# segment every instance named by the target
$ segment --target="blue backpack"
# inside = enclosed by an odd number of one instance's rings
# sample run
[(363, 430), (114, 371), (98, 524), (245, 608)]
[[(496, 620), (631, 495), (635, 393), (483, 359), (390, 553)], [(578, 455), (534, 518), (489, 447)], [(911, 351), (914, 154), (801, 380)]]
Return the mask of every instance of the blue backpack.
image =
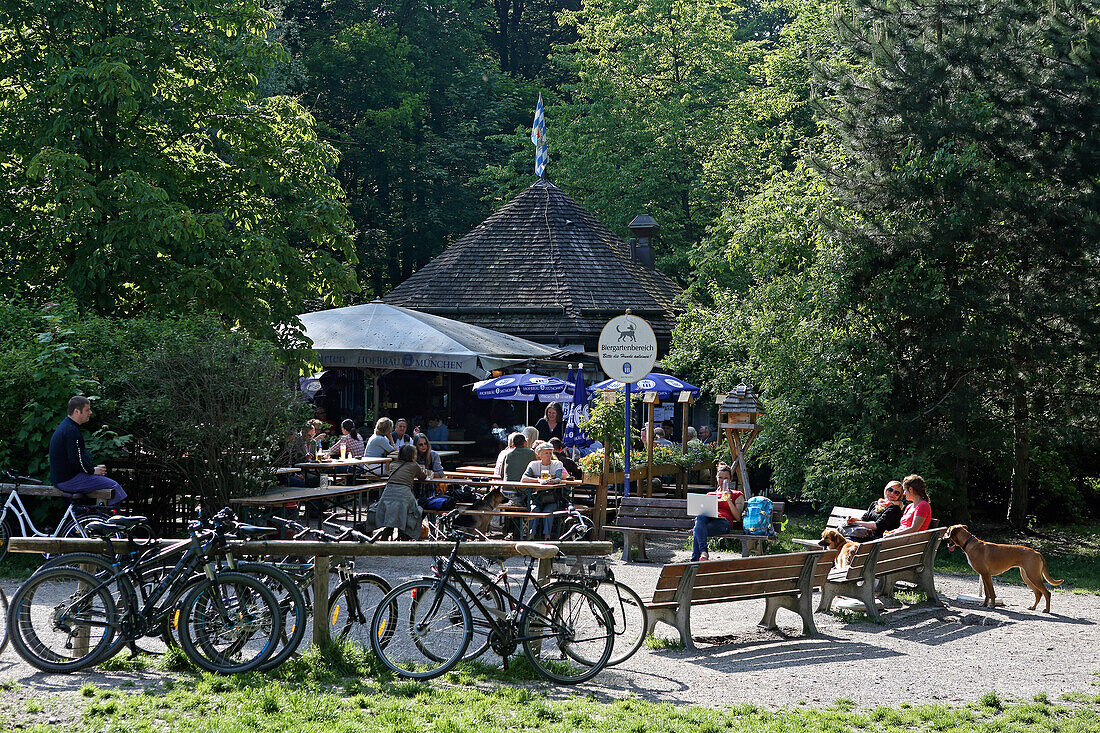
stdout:
[(764, 496), (756, 496), (747, 500), (743, 513), (743, 529), (746, 534), (757, 535), (768, 535), (772, 533), (772, 501)]

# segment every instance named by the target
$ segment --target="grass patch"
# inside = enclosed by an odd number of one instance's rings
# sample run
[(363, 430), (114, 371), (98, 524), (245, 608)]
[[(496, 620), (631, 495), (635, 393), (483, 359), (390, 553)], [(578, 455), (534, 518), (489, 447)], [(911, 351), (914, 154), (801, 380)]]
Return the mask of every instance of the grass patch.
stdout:
[(10, 553), (0, 564), (0, 578), (12, 578), (25, 579), (30, 577), (43, 563), (43, 555), (32, 553)]
[[(1100, 595), (1100, 524), (1089, 525), (1051, 526), (1042, 527), (1033, 535), (1003, 527), (973, 527), (975, 534), (982, 540), (1006, 544), (1020, 544), (1039, 550), (1047, 560), (1048, 570), (1053, 578), (1065, 580), (1066, 584), (1053, 590)], [(973, 575), (977, 585), (977, 577), (967, 563), (965, 554), (958, 550), (951, 552), (947, 550), (946, 543), (942, 543), (936, 559), (936, 570), (969, 575)], [(997, 577), (998, 581), (1014, 585), (1024, 585), (1018, 570), (1013, 569)]]
[(663, 637), (659, 637), (651, 634), (644, 639), (644, 644), (647, 648), (655, 651), (670, 650), (680, 650), (684, 649), (684, 645), (679, 638)]
[(158, 664), (158, 658), (152, 655), (145, 654), (121, 653), (109, 659), (99, 663), (98, 667), (103, 670), (108, 671), (119, 671), (142, 672)]
[[(1052, 705), (1048, 700), (1011, 703), (992, 693), (967, 706), (905, 705), (860, 709), (853, 700), (841, 700), (825, 708), (736, 706), (715, 710), (628, 698), (604, 703), (582, 694), (562, 695), (569, 689), (546, 685), (537, 690), (522, 686), (457, 684), (449, 680), (426, 682), (359, 680), (355, 693), (298, 676), (292, 681), (257, 674), (220, 678), (203, 675), (169, 690), (86, 698), (81, 729), (113, 731), (156, 730), (255, 733), (281, 731), (435, 731), (445, 733), (486, 733), (500, 731), (567, 733), (737, 733), (816, 731), (867, 731), (873, 733), (973, 733), (977, 731), (1016, 733), (1046, 733), (1063, 730), (1079, 733), (1100, 733), (1100, 703), (1090, 699)], [(338, 669), (342, 663), (329, 657), (317, 659)]]
[(914, 605), (926, 602), (928, 599), (927, 595), (924, 591), (899, 589), (893, 593), (895, 599), (900, 602), (907, 605)]

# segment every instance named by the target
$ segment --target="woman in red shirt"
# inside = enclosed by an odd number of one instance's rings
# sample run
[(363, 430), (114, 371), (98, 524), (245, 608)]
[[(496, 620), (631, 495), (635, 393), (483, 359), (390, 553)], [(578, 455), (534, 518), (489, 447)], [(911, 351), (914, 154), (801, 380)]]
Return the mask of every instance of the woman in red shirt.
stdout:
[(902, 482), (904, 498), (911, 503), (904, 512), (898, 529), (885, 533), (884, 537), (895, 536), (907, 533), (918, 532), (929, 528), (932, 516), (928, 495), (923, 478), (916, 474), (905, 477)]
[(719, 496), (718, 509), (719, 517), (697, 516), (693, 533), (693, 541), (692, 562), (709, 560), (708, 541), (709, 536), (728, 533), (734, 525), (741, 521), (744, 502), (744, 493), (729, 488), (732, 481), (732, 470), (727, 464), (719, 464), (715, 473), (718, 490), (709, 494)]

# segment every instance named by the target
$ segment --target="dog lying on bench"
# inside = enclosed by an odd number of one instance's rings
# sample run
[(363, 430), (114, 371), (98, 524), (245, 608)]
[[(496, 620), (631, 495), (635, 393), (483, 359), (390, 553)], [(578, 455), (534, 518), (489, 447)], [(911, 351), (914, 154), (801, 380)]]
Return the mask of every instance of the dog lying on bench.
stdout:
[(1034, 611), (1043, 597), (1047, 603), (1044, 612), (1050, 613), (1051, 592), (1043, 583), (1044, 578), (1053, 586), (1061, 585), (1064, 581), (1051, 579), (1045, 559), (1038, 551), (1024, 546), (998, 544), (981, 541), (972, 534), (965, 525), (953, 525), (948, 530), (946, 536), (949, 552), (958, 547), (964, 552), (971, 567), (980, 575), (984, 589), (983, 606), (995, 607), (995, 592), (991, 577), (1001, 574), (1014, 567), (1019, 568), (1021, 577), (1035, 595), (1035, 602), (1029, 609)]
[(840, 550), (834, 562), (834, 567), (841, 569), (845, 569), (850, 567), (852, 559), (859, 546), (857, 543), (846, 538), (837, 530), (827, 528), (822, 533), (822, 537), (818, 544), (826, 549), (835, 550)]

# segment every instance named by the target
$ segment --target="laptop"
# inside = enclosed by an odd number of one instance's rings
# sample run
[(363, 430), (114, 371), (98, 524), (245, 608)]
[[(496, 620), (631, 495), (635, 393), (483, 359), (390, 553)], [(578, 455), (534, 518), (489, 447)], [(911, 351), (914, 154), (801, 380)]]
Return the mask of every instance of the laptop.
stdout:
[(708, 517), (718, 517), (718, 496), (715, 495), (686, 493), (687, 503), (687, 514), (690, 516), (704, 515)]

